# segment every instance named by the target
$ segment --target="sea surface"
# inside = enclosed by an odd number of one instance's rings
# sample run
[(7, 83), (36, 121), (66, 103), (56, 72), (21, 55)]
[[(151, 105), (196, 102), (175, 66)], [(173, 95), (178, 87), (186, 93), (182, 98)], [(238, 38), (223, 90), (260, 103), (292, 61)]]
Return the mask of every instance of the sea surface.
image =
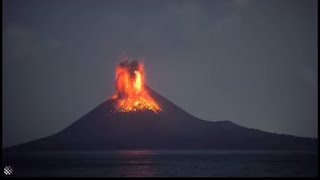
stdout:
[(314, 151), (313, 152), (283, 151), (158, 151), (137, 150), (133, 151), (107, 151), (55, 152), (46, 152), (10, 154), (7, 153), (3, 158), (3, 166), (12, 166), (12, 174), (3, 176), (38, 177), (135, 177), (311, 177), (318, 176), (318, 153)]

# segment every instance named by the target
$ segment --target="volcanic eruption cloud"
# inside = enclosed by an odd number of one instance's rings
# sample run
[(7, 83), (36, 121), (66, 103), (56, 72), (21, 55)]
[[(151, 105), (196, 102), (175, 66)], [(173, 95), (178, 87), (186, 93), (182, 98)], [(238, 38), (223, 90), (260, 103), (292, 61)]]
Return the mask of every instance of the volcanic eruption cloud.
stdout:
[(145, 88), (145, 75), (142, 62), (141, 64), (136, 60), (131, 61), (125, 60), (116, 66), (116, 75), (115, 73), (116, 78), (115, 82), (116, 90), (115, 94), (112, 97), (112, 99), (116, 100), (115, 109), (118, 112), (132, 112), (139, 111), (150, 110), (156, 113), (162, 111), (160, 105), (150, 96)]

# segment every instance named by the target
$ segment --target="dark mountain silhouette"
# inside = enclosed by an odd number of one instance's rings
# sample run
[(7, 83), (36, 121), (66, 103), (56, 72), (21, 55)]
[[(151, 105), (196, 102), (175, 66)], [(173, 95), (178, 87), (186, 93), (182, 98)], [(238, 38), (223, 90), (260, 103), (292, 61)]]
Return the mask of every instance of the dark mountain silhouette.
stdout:
[(241, 149), (258, 150), (317, 150), (318, 144), (318, 140), (314, 138), (295, 137), (295, 136), (271, 133), (243, 127), (229, 121), (222, 121), (212, 122), (199, 119), (186, 112), (148, 87), (146, 87), (150, 95), (162, 106), (163, 112), (155, 113), (150, 111), (123, 113), (117, 112), (112, 112), (114, 106), (115, 100), (107, 100), (65, 129), (58, 133), (50, 136), (26, 143), (6, 148), (7, 151), (42, 151), (65, 150), (113, 150), (144, 149), (217, 149), (239, 150)]

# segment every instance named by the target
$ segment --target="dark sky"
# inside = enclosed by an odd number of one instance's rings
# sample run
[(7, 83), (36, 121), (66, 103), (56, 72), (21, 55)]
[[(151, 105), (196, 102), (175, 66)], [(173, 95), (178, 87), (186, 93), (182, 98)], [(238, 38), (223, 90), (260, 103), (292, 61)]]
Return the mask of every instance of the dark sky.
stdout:
[(147, 74), (147, 82), (153, 89), (190, 113), (202, 119), (214, 121), (229, 120), (243, 126), (272, 132), (311, 137), (318, 137), (318, 121), (317, 42), (317, 0), (207, 0), (182, 1), (150, 0), (118, 0), (114, 1), (102, 0), (3, 0), (3, 147), (25, 142), (53, 134), (68, 126), (111, 96), (114, 91), (114, 68), (119, 61), (119, 57), (124, 55), (134, 58), (143, 58)]

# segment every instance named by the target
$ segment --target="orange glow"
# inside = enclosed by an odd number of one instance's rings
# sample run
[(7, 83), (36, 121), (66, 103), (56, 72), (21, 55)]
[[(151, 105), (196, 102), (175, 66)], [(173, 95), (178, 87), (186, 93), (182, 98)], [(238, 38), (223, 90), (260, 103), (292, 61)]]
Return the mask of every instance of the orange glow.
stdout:
[(145, 82), (143, 64), (136, 61), (125, 61), (121, 63), (116, 67), (116, 93), (112, 97), (112, 99), (117, 99), (117, 103), (115, 109), (119, 112), (141, 111), (144, 110), (151, 110), (157, 113), (162, 110), (158, 104), (157, 104), (153, 98), (151, 98), (147, 91), (144, 87)]

